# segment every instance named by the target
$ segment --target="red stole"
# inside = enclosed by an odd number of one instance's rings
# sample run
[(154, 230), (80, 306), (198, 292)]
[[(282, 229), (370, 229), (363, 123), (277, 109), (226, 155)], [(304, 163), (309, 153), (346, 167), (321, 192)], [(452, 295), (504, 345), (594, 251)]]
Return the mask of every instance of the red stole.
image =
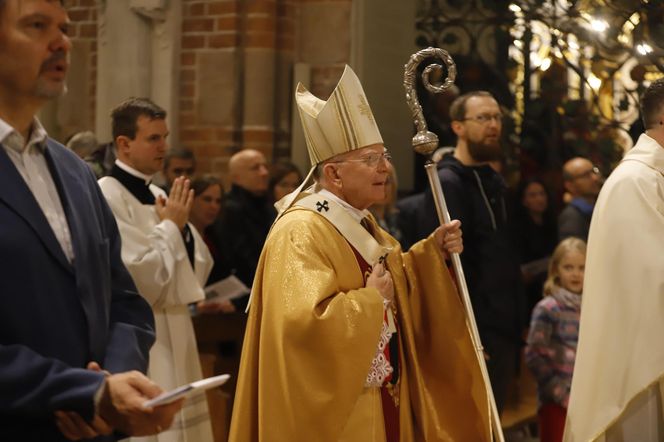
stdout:
[[(398, 340), (398, 324), (394, 324), (397, 326), (397, 332), (392, 335), (389, 343), (383, 351), (386, 358), (394, 370), (391, 374), (387, 376), (380, 390), (381, 394), (385, 430), (387, 442), (399, 442), (399, 420), (398, 397), (398, 371), (399, 367)], [(365, 284), (367, 279), (373, 269), (364, 259), (354, 247), (349, 243), (352, 249), (362, 273)], [(388, 312), (385, 311), (383, 320), (385, 325), (388, 323)]]

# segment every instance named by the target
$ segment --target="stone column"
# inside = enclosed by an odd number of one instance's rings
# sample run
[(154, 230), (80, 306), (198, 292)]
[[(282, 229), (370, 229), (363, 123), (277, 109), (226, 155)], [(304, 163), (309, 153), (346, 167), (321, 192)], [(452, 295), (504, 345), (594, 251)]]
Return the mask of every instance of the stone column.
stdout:
[(410, 55), (417, 50), (415, 43), (415, 14), (416, 2), (386, 2), (382, 0), (355, 0), (353, 4), (351, 50), (351, 65), (361, 80), (386, 146), (392, 154), (401, 189), (411, 189), (413, 182), (413, 172), (414, 154), (410, 144), (414, 133), (413, 122), (406, 104), (403, 83), (403, 68)]
[[(150, 97), (158, 104), (168, 110), (167, 122), (170, 132), (170, 146), (177, 147), (180, 141), (179, 120), (179, 101), (180, 65), (182, 22), (182, 0), (168, 0), (168, 7), (162, 15), (161, 11), (153, 18), (151, 90)], [(147, 1), (141, 2), (134, 0), (133, 3), (148, 3)]]
[(292, 108), (291, 155), (292, 159), (305, 175), (311, 166), (294, 96), (295, 87), (298, 82), (302, 82), (312, 94), (326, 101), (340, 78), (346, 64), (350, 62), (351, 46), (351, 21), (352, 1), (329, 1), (313, 0), (299, 3), (296, 26), (295, 60), (291, 92), (289, 99)]
[(242, 82), (243, 92), (242, 101), (243, 105), (242, 120), (242, 144), (239, 148), (254, 148), (262, 151), (268, 158), (272, 156), (272, 152), (275, 129), (275, 78), (276, 56), (275, 50), (276, 42), (276, 2), (269, 0), (255, 0), (245, 5), (244, 15), (243, 52), (243, 77)]
[(110, 112), (120, 101), (132, 96), (141, 96), (148, 97), (167, 110), (169, 114), (168, 121), (171, 132), (175, 136), (171, 138), (177, 142), (177, 102), (175, 98), (177, 92), (182, 0), (98, 0), (98, 57), (96, 113), (96, 132), (100, 142), (111, 141)]

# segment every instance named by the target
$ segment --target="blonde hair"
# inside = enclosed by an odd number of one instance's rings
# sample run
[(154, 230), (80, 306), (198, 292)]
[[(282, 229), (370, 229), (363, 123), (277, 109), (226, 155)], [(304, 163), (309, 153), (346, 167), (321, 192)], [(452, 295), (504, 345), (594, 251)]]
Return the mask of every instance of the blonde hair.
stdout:
[(544, 296), (550, 295), (558, 288), (560, 288), (560, 284), (558, 268), (561, 260), (563, 259), (565, 255), (572, 251), (576, 251), (586, 256), (586, 243), (581, 239), (574, 237), (569, 237), (560, 242), (555, 249), (549, 262), (547, 279), (544, 284), (543, 290)]

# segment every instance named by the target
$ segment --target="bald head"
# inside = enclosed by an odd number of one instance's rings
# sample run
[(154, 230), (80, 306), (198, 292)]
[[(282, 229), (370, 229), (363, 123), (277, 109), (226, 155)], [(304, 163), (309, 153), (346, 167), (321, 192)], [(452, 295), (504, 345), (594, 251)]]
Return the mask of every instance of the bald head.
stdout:
[(563, 176), (565, 189), (574, 197), (580, 197), (592, 202), (596, 200), (598, 194), (601, 186), (601, 177), (598, 169), (588, 159), (580, 157), (576, 157), (567, 161), (563, 166)]
[(231, 183), (246, 190), (251, 193), (258, 196), (266, 193), (268, 186), (268, 180), (269, 172), (265, 156), (261, 152), (251, 149), (244, 149), (232, 156), (229, 161), (229, 172)]

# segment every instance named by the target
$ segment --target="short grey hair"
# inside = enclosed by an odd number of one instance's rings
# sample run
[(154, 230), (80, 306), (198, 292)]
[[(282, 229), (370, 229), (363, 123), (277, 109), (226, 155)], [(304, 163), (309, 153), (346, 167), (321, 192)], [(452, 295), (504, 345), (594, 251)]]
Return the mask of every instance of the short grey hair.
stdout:
[(85, 131), (74, 134), (67, 142), (65, 146), (77, 154), (80, 158), (85, 158), (94, 152), (99, 147), (97, 139), (94, 133), (89, 131)]

